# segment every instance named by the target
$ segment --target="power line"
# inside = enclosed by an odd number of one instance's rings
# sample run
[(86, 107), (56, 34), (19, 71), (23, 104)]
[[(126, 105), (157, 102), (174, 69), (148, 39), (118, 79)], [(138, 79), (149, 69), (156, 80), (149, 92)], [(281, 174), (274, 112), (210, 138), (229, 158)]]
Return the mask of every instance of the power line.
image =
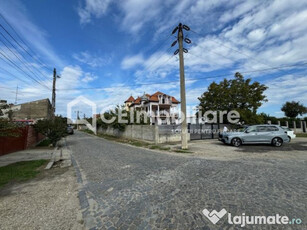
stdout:
[[(252, 56), (248, 55), (243, 52), (231, 47), (224, 44), (216, 41), (214, 40), (209, 40), (219, 45), (232, 50), (235, 52), (236, 52), (242, 55), (259, 63), (260, 64), (265, 65), (269, 67), (273, 67), (271, 66), (266, 63), (264, 63), (258, 60)], [(203, 38), (203, 37), (207, 37), (205, 35), (197, 32), (191, 29), (191, 33), (192, 32)], [(289, 72), (285, 72), (288, 73), (289, 75)], [(220, 55), (219, 53), (218, 55)]]
[[(303, 66), (307, 65), (307, 62), (302, 62), (304, 63), (289, 65), (285, 66), (281, 66), (272, 68), (260, 69), (257, 70), (240, 72), (241, 74), (245, 74), (257, 72), (263, 72), (268, 71), (273, 69), (277, 69), (286, 68), (297, 66)], [(141, 83), (127, 85), (125, 86), (132, 87), (146, 85), (155, 85), (171, 83), (178, 83), (178, 80), (176, 80), (171, 81), (159, 82)], [(86, 88), (67, 88), (57, 89), (58, 91), (65, 90), (92, 90), (107, 89), (110, 87), (90, 87)], [(222, 74), (218, 75), (208, 76), (204, 77), (192, 78), (187, 79), (186, 81), (192, 81), (206, 79), (216, 78), (220, 77), (224, 77), (231, 74)]]
[[(153, 70), (154, 64), (158, 62), (156, 61), (158, 61), (162, 58), (164, 54), (160, 55), (158, 55), (160, 56), (147, 67), (144, 69), (148, 71)], [(171, 49), (171, 47), (167, 49), (166, 53), (170, 51), (169, 50)], [(171, 55), (171, 57), (166, 61), (168, 61), (175, 55)], [(158, 67), (160, 66), (156, 66), (156, 68)]]
[[(17, 54), (16, 56), (16, 53), (12, 51), (10, 47), (8, 47), (8, 46), (0, 37), (0, 40), (6, 47), (19, 61), (23, 63), (28, 70), (38, 78), (35, 78), (39, 81), (43, 81), (43, 79), (41, 78), (29, 68), (26, 62), (21, 59)], [(0, 30), (0, 34), (10, 43), (4, 36), (1, 32)], [(13, 46), (15, 49), (16, 51), (16, 47)]]
[[(0, 31), (1, 36), (17, 51), (18, 50), (16, 46), (6, 38), (4, 34)], [(37, 68), (34, 66), (32, 66), (35, 70), (44, 76), (48, 79), (48, 76), (47, 76), (43, 73)], [(27, 60), (25, 56), (21, 53), (17, 52), (17, 53), (21, 55), (26, 62), (27, 62)], [(2, 42), (4, 43), (3, 40)]]
[[(4, 71), (10, 75), (14, 77), (12, 78), (15, 78), (21, 81), (30, 86), (30, 83), (27, 82), (13, 74), (6, 70), (0, 66), (0, 68), (3, 72)], [(5, 61), (7, 60), (4, 60), (1, 56), (0, 58)], [(5, 62), (9, 64), (11, 63)]]
[[(0, 54), (7, 60), (12, 64), (11, 66), (16, 69), (17, 67), (17, 69), (25, 74), (33, 80), (42, 86), (47, 88), (47, 89), (51, 90), (50, 88), (44, 85), (43, 85), (38, 81), (30, 75), (27, 73), (22, 69), (15, 63), (3, 53), (0, 50)], [(2, 60), (3, 58), (0, 57)], [(0, 49), (3, 51), (1, 48)]]
[[(16, 35), (30, 51), (34, 54), (35, 54), (35, 53), (27, 43), (22, 38), (13, 27), (4, 16), (0, 11), (0, 15), (6, 23), (12, 30)], [(43, 67), (49, 71), (52, 71), (51, 67), (50, 69), (46, 67), (47, 65), (45, 64), (35, 56), (34, 56), (29, 52), (22, 46), (20, 44), (16, 39), (12, 37), (21, 48), (26, 51), (28, 55), (32, 57), (32, 58), (37, 60), (42, 66)]]
[[(207, 51), (208, 51), (222, 57), (226, 59), (233, 60), (231, 58), (224, 55), (218, 53), (212, 50), (208, 49), (201, 45), (197, 44), (196, 45), (206, 50)], [(194, 54), (191, 55), (193, 55), (199, 57), (201, 57)], [(191, 54), (190, 52), (187, 54)]]
[[(150, 71), (156, 62), (158, 61), (163, 57), (164, 53), (160, 55), (159, 54), (158, 58), (155, 59), (149, 66), (145, 67), (145, 70)], [(170, 46), (166, 51), (166, 53), (170, 51), (169, 50), (172, 48)]]
[[(240, 72), (241, 73), (247, 73), (260, 72), (264, 72), (270, 70), (283, 70), (283, 68), (288, 68), (292, 67), (301, 66), (301, 65), (303, 66), (307, 64), (306, 60), (302, 60), (304, 61), (300, 61), (303, 63), (300, 63), (288, 65), (281, 66), (268, 68), (255, 70), (250, 71)], [(188, 54), (199, 58), (204, 58), (202, 57), (189, 52)]]

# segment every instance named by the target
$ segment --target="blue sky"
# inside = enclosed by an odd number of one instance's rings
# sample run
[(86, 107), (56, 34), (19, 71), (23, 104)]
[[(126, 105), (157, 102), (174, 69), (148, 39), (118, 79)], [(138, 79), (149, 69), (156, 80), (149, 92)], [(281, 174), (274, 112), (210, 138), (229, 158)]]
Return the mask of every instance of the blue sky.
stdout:
[[(52, 68), (56, 67), (61, 77), (57, 82), (57, 113), (65, 116), (67, 103), (80, 95), (94, 101), (100, 110), (113, 107), (124, 102), (130, 95), (136, 96), (161, 91), (174, 96), (180, 100), (178, 64), (178, 57), (172, 55), (176, 48), (169, 45), (176, 39), (169, 34), (179, 22), (186, 24), (193, 30), (185, 33), (192, 41), (192, 45), (186, 45), (190, 52), (185, 55), (187, 98), (187, 104), (192, 107), (198, 104), (198, 98), (211, 82), (233, 77), (235, 72), (255, 72), (243, 74), (269, 86), (266, 94), (269, 101), (260, 108), (258, 112), (265, 112), (275, 116), (283, 116), (279, 108), (285, 101), (298, 100), (307, 105), (307, 87), (306, 64), (282, 69), (273, 69), (266, 71), (256, 71), (275, 67), (299, 64), (307, 61), (307, 53), (304, 49), (307, 45), (307, 2), (286, 0), (266, 1), (237, 1), (215, 0), (178, 1), (172, 0), (165, 1), (159, 0), (152, 1), (138, 0), (81, 0), (77, 1), (67, 0), (63, 1), (39, 0), (24, 1), (18, 0), (0, 0), (0, 12), (16, 30), (35, 53), (36, 59), (40, 59), (46, 66), (28, 57), (22, 49), (17, 50), (28, 58), (27, 63), (45, 74), (40, 81), (50, 88), (52, 84)], [(51, 99), (51, 91), (42, 86), (20, 73), (0, 59), (0, 66), (10, 73), (25, 80), (27, 84), (17, 79), (0, 69), (0, 98), (14, 103), (16, 86), (20, 87), (18, 99), (20, 103), (47, 97)], [(0, 48), (26, 71), (26, 67), (0, 42)], [(0, 23), (15, 36), (3, 19), (0, 17)], [(89, 115), (88, 108), (81, 106), (80, 110)], [(84, 90), (79, 88), (101, 88)], [(0, 28), (1, 33), (6, 33)]]

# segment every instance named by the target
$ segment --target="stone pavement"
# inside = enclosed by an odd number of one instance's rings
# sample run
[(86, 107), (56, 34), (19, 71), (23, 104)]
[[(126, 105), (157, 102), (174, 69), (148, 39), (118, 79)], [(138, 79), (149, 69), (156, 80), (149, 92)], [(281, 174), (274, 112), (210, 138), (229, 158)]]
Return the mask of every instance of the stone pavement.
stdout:
[(307, 167), (306, 160), (293, 161), (288, 159), (268, 160), (246, 159), (235, 159), (231, 161), (205, 158), (186, 154), (175, 154), (161, 153), (112, 142), (76, 131), (75, 135), (67, 137), (67, 143), (72, 152), (79, 182), (82, 186), (79, 191), (79, 197), (85, 223), (87, 229), (240, 229), (237, 225), (229, 225), (225, 216), (214, 226), (202, 213), (203, 209), (219, 211), (224, 208), (233, 215), (262, 215), (269, 216), (277, 214), (302, 219), (303, 223), (300, 225), (256, 226), (252, 229), (306, 229), (307, 216), (306, 212), (307, 196), (306, 192), (307, 184)]
[[(301, 161), (307, 160), (307, 138), (294, 138), (290, 143), (286, 143), (281, 147), (275, 147), (268, 144), (264, 145), (259, 144), (249, 145), (243, 145), (239, 147), (234, 147), (230, 145), (227, 145), (221, 142), (216, 139), (194, 140), (189, 142), (189, 151), (193, 152), (192, 156), (193, 155), (203, 157), (207, 159), (222, 160), (227, 160), (225, 161), (233, 160), (254, 159), (267, 161), (270, 160), (274, 160)], [(181, 144), (179, 143), (167, 144), (162, 144), (161, 147), (173, 149), (180, 149)]]

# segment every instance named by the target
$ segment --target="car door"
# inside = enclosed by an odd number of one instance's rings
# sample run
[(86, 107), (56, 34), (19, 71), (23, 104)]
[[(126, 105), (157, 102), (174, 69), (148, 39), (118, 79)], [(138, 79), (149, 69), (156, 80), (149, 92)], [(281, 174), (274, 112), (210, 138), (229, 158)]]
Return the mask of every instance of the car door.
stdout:
[(267, 137), (267, 142), (270, 143), (271, 143), (272, 139), (277, 136), (283, 135), (287, 134), (283, 132), (280, 132), (278, 128), (275, 126), (268, 126), (268, 132), (269, 130)]
[(247, 128), (243, 136), (242, 137), (243, 142), (246, 143), (254, 143), (258, 142), (258, 137), (257, 137), (258, 135), (256, 126), (251, 126)]
[(271, 131), (268, 126), (257, 126), (257, 135), (258, 133), (257, 137), (259, 142), (263, 143), (267, 143), (271, 141)]

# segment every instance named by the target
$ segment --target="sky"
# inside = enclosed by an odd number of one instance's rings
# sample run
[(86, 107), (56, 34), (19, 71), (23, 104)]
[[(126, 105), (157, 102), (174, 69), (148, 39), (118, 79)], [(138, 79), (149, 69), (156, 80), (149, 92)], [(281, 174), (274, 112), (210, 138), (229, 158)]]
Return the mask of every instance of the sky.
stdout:
[[(173, 96), (180, 100), (179, 71), (179, 58), (173, 52), (178, 48), (170, 46), (176, 38), (170, 33), (180, 22), (190, 27), (191, 31), (184, 31), (184, 36), (189, 38), (193, 43), (183, 45), (189, 52), (184, 54), (187, 104), (190, 111), (199, 103), (198, 99), (212, 81), (220, 82), (224, 78), (231, 79), (238, 70), (245, 77), (263, 83), (270, 88), (265, 92), (268, 101), (257, 110), (278, 117), (282, 117), (281, 107), (284, 102), (295, 100), (307, 105), (307, 22), (307, 1), (281, 0), (256, 1), (200, 0), (191, 1), (185, 0), (157, 0), (153, 1), (141, 0), (67, 0), (63, 1), (39, 0), (0, 0), (0, 33), (0, 52), (6, 56), (0, 55), (0, 98), (15, 104), (17, 85), (18, 87), (18, 103), (47, 98), (51, 99), (52, 77), (54, 67), (61, 78), (57, 79), (56, 86), (57, 90), (56, 113), (66, 116), (67, 104), (79, 96), (83, 96), (97, 104), (98, 112), (122, 104), (130, 95), (141, 96), (145, 92), (151, 94), (160, 91)], [(79, 110), (81, 115), (91, 116), (89, 107), (81, 104), (73, 108), (73, 112)], [(7, 31), (19, 42), (20, 46), (5, 32)]]

